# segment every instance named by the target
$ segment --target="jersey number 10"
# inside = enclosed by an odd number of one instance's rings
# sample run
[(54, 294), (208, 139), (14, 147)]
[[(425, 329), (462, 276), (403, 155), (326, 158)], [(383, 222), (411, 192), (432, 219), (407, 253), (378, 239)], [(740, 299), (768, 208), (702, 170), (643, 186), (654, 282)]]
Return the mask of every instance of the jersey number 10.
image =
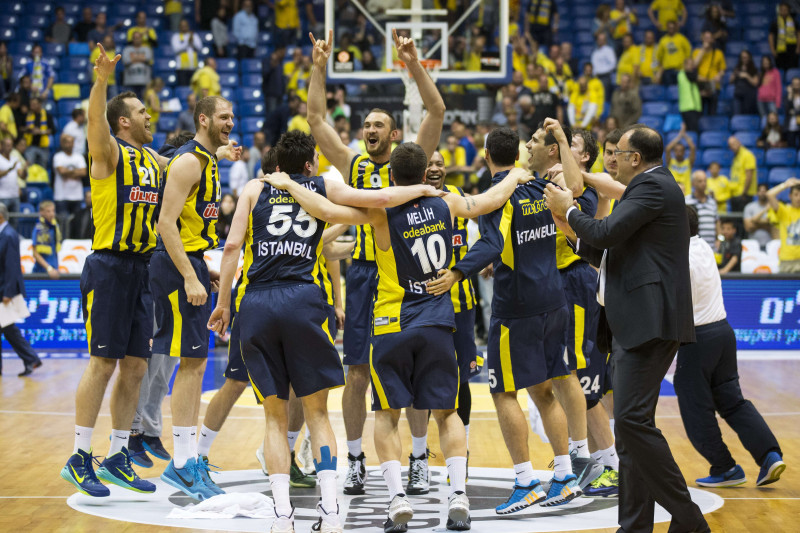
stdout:
[(432, 234), (427, 239), (426, 244), (422, 237), (415, 239), (411, 249), (412, 254), (416, 257), (422, 269), (423, 273), (428, 274), (433, 271), (437, 271), (443, 267), (448, 259), (446, 256), (446, 245), (443, 237), (439, 234)]

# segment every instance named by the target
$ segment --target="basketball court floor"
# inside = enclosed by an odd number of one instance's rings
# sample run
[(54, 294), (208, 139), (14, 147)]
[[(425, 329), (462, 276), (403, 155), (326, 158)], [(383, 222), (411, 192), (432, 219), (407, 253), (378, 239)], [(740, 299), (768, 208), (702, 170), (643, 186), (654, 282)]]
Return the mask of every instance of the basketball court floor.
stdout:
[[(194, 502), (157, 479), (167, 464), (156, 459), (153, 469), (135, 468), (142, 477), (151, 479), (159, 487), (154, 495), (141, 495), (113, 487), (109, 498), (95, 499), (78, 494), (58, 474), (72, 450), (74, 418), (74, 392), (89, 356), (85, 353), (51, 352), (43, 355), (44, 366), (28, 378), (16, 378), (23, 364), (6, 350), (0, 387), (0, 531), (116, 532), (217, 531), (267, 531), (272, 520), (267, 517), (215, 519), (175, 518), (179, 511)], [(779, 482), (764, 488), (754, 488), (758, 469), (726, 424), (721, 424), (726, 443), (747, 474), (748, 482), (737, 488), (699, 490), (692, 480), (707, 475), (708, 465), (692, 448), (683, 429), (669, 378), (663, 383), (657, 423), (666, 436), (696, 500), (705, 513), (712, 531), (773, 533), (799, 531), (795, 521), (800, 514), (800, 468), (795, 458), (800, 446), (800, 352), (778, 352), (741, 352), (740, 371), (743, 390), (765, 417), (781, 443), (788, 468)], [(473, 409), (470, 436), (469, 494), (472, 506), (473, 532), (616, 531), (617, 500), (581, 498), (560, 508), (537, 508), (501, 518), (492, 509), (507, 497), (514, 477), (486, 383), (473, 383)], [(211, 449), (210, 460), (223, 471), (214, 478), (226, 491), (269, 494), (268, 480), (261, 472), (254, 453), (264, 435), (263, 413), (248, 390), (234, 409)], [(370, 473), (365, 496), (341, 497), (340, 504), (349, 531), (378, 531), (385, 517), (387, 492), (379, 472), (372, 436), (372, 415), (367, 418), (364, 442)], [(411, 498), (416, 512), (409, 529), (420, 531), (444, 531), (444, 503), (447, 497), (446, 472), (435, 425), (431, 423), (429, 437), (432, 471), (430, 495)], [(292, 489), (297, 531), (308, 531), (316, 518), (314, 510), (319, 489)], [(207, 370), (201, 419), (214, 390), (222, 384), (226, 357), (223, 349), (216, 350)], [(98, 455), (106, 452), (110, 428), (107, 394), (92, 442)], [(530, 445), (534, 467), (546, 478), (552, 451), (530, 432)], [(332, 391), (329, 403), (341, 457), (346, 449), (341, 410), (341, 391)], [(166, 429), (163, 443), (171, 451), (169, 398), (162, 405)], [(657, 508), (655, 531), (667, 531), (670, 515)], [(406, 422), (401, 422), (405, 453), (410, 452), (410, 435)], [(346, 468), (346, 461), (340, 460), (341, 475)]]

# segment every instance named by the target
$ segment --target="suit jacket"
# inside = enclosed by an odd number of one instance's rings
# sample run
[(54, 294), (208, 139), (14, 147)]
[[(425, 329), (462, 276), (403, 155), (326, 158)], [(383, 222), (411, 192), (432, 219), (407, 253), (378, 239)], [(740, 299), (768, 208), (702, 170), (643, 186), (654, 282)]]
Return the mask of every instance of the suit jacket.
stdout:
[(0, 233), (0, 265), (2, 265), (2, 269), (0, 269), (0, 289), (2, 292), (2, 297), (12, 298), (19, 294), (25, 297), (25, 292), (24, 281), (21, 269), (19, 235), (10, 225), (6, 225)]
[(673, 340), (685, 344), (695, 341), (688, 254), (690, 240), (684, 197), (671, 173), (665, 167), (656, 167), (633, 178), (613, 212), (603, 220), (596, 220), (578, 210), (572, 210), (569, 215), (569, 222), (579, 239), (576, 252), (596, 266), (600, 266), (603, 253), (607, 249), (606, 265), (605, 308), (598, 327), (598, 345), (602, 349), (610, 352), (611, 334), (624, 349), (632, 349), (654, 339)]

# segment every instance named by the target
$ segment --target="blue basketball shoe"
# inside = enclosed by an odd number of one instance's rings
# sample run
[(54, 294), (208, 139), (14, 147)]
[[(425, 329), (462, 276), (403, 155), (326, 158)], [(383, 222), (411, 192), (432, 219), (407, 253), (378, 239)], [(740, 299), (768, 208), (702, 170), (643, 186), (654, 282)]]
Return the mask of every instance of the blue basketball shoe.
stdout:
[(204, 481), (201, 471), (201, 467), (198, 463), (196, 458), (190, 458), (186, 463), (183, 468), (176, 468), (173, 461), (171, 460), (161, 477), (164, 482), (180, 490), (189, 496), (200, 501), (216, 496), (216, 492), (207, 486)]
[(496, 513), (502, 515), (516, 512), (526, 508), (544, 500), (547, 496), (543, 490), (539, 479), (534, 479), (529, 486), (521, 486), (515, 483), (512, 493), (506, 502), (496, 507)]
[(71, 456), (66, 464), (61, 471), (61, 477), (74, 485), (78, 491), (89, 496), (98, 497), (105, 497), (110, 495), (110, 490), (98, 480), (93, 467), (93, 461), (100, 465), (100, 462), (88, 452), (79, 449), (76, 453)]
[(567, 503), (573, 499), (582, 495), (582, 491), (574, 474), (570, 474), (560, 481), (554, 477), (551, 482), (546, 499), (540, 505), (544, 507), (563, 505)]
[(127, 448), (123, 446), (122, 450), (109, 457), (105, 458), (97, 472), (97, 477), (102, 480), (136, 492), (145, 493), (154, 493), (157, 487), (151, 482), (141, 479), (132, 468), (130, 454)]

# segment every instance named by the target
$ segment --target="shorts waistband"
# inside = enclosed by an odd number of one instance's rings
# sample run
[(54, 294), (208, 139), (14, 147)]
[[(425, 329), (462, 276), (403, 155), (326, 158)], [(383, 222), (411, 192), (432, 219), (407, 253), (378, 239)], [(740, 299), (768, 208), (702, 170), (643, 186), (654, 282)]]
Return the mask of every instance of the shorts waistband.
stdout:
[(270, 281), (261, 281), (247, 284), (246, 290), (268, 290), (289, 287), (296, 287), (315, 286), (314, 282), (306, 282), (295, 280), (272, 280)]
[(139, 253), (124, 251), (120, 251), (105, 249), (98, 250), (94, 250), (93, 253), (96, 254), (113, 256), (125, 259), (133, 259), (143, 261), (149, 261), (152, 256), (152, 252), (144, 253)]
[(354, 259), (352, 259), (352, 264), (354, 265), (373, 266), (377, 266), (377, 265), (376, 261), (372, 260)]

